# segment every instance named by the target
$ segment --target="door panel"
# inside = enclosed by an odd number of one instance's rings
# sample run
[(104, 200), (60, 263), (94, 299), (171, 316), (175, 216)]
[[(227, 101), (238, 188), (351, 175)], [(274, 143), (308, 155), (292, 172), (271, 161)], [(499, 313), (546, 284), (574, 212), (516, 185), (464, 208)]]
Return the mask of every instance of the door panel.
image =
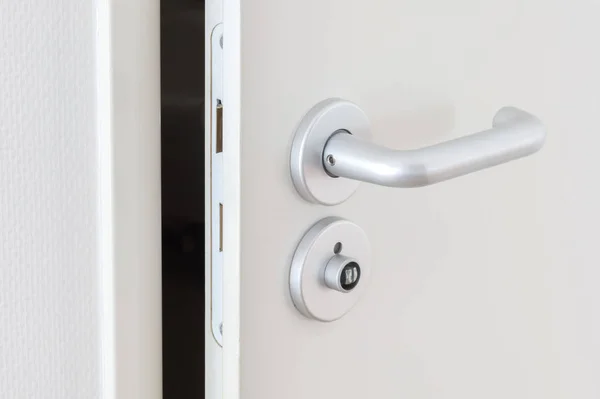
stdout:
[[(558, 2), (535, 0), (475, 1), (309, 0), (298, 2), (241, 1), (240, 198), (239, 328), (225, 336), (225, 344), (240, 340), (239, 356), (225, 356), (226, 367), (238, 367), (240, 396), (244, 399), (369, 398), (594, 398), (599, 396), (600, 346), (600, 313), (597, 309), (600, 256), (595, 252), (595, 227), (600, 222), (595, 174), (600, 164), (592, 152), (600, 140), (595, 133), (600, 89), (600, 58), (595, 50), (599, 30), (594, 19), (600, 7), (591, 1)], [(295, 128), (306, 111), (319, 101), (337, 96), (358, 104), (370, 118), (374, 142), (394, 148), (409, 149), (437, 143), (490, 127), (492, 117), (500, 107), (511, 104), (536, 114), (548, 127), (548, 139), (542, 151), (534, 156), (429, 187), (410, 189), (391, 189), (363, 183), (349, 201), (330, 207), (307, 203), (295, 191), (289, 173), (289, 154)], [(373, 250), (373, 269), (369, 289), (351, 312), (336, 322), (322, 323), (305, 318), (293, 307), (288, 288), (289, 267), (296, 246), (308, 228), (325, 216), (339, 216), (355, 222), (367, 232)], [(226, 289), (236, 272), (225, 271)]]

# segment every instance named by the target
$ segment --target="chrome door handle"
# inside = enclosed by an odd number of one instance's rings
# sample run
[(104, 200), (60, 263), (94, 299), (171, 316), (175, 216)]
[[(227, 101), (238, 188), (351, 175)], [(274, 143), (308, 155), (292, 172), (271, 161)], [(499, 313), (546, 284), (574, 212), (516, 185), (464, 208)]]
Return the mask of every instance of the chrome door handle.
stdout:
[[(357, 105), (338, 99), (331, 99), (321, 103), (309, 112), (310, 124), (305, 120), (298, 129), (292, 151), (292, 175), (295, 185), (302, 196), (311, 201), (330, 205), (341, 202), (351, 195), (356, 188), (356, 180), (392, 187), (419, 187), (433, 184), (517, 159), (535, 153), (543, 146), (546, 134), (544, 126), (535, 116), (513, 107), (504, 107), (497, 112), (493, 120), (491, 129), (420, 149), (403, 151), (391, 149), (369, 142), (368, 121)], [(326, 187), (324, 175), (329, 177), (330, 188)], [(314, 156), (317, 152), (320, 156), (316, 166)], [(322, 168), (322, 174), (318, 173), (317, 168)], [(336, 125), (332, 119), (339, 118)], [(341, 190), (337, 194), (332, 190)], [(297, 152), (301, 146), (303, 151)]]

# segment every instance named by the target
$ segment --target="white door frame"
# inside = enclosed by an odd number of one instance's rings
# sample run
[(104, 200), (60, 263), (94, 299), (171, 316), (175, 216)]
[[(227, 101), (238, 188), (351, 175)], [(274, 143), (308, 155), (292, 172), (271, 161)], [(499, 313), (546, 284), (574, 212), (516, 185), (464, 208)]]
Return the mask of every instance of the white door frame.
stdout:
[[(161, 205), (160, 156), (160, 6), (159, 0), (129, 0), (126, 4), (115, 0), (101, 0), (97, 2), (96, 39), (98, 156), (99, 238), (101, 268), (99, 273), (101, 318), (102, 397), (106, 399), (160, 399), (162, 395)], [(224, 196), (228, 207), (224, 217), (224, 286), (224, 349), (217, 346), (210, 332), (210, 316), (207, 311), (206, 356), (206, 398), (240, 398), (239, 375), (240, 224), (240, 86), (241, 68), (240, 45), (240, 0), (210, 1), (206, 3), (206, 28), (208, 33), (218, 22), (225, 21), (224, 76), (224, 96), (227, 100), (227, 111), (224, 115), (224, 181)], [(207, 91), (211, 87), (207, 73)], [(208, 305), (211, 291), (206, 291)], [(208, 116), (210, 103), (206, 102)]]
[(98, 150), (98, 197), (100, 201), (98, 216), (100, 265), (99, 271), (101, 340), (100, 346), (102, 399), (160, 399), (162, 394), (161, 255), (160, 112), (160, 4), (158, 0), (99, 0), (97, 4), (96, 33), (96, 66)]

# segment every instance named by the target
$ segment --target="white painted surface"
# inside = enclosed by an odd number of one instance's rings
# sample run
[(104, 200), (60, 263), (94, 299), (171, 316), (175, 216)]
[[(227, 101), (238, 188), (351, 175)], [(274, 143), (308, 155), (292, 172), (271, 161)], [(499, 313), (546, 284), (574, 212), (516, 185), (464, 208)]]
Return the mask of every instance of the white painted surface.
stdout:
[[(226, 161), (225, 175), (233, 178), (225, 199), (240, 200), (240, 208), (225, 218), (233, 226), (239, 221), (241, 236), (226, 235), (225, 247), (241, 248), (239, 257), (226, 255), (224, 382), (226, 399), (387, 398), (596, 398), (600, 396), (600, 298), (597, 287), (600, 275), (596, 227), (600, 222), (598, 176), (600, 162), (594, 153), (600, 142), (596, 121), (600, 89), (600, 56), (596, 50), (598, 3), (585, 0), (566, 2), (534, 0), (477, 1), (313, 0), (298, 2), (225, 0), (226, 73), (225, 92), (241, 93), (239, 108), (233, 103), (225, 117), (226, 142), (232, 143), (239, 124), (240, 165)], [(529, 110), (546, 123), (549, 135), (545, 148), (535, 156), (426, 188), (399, 190), (363, 184), (348, 202), (332, 208), (305, 203), (295, 192), (289, 174), (289, 153), (294, 129), (308, 108), (328, 97), (342, 97), (361, 105), (371, 120), (376, 142), (400, 149), (421, 147), (485, 128), (496, 110), (506, 103)], [(305, 319), (293, 307), (286, 284), (293, 250), (307, 228), (325, 215), (351, 219), (366, 230), (373, 247), (374, 269), (369, 291), (353, 311), (336, 323), (324, 324)]]
[(66, 0), (19, 1), (9, 0), (0, 2), (0, 374), (0, 398), (100, 398), (99, 306), (97, 226), (97, 165), (95, 90), (94, 3), (90, 1)]
[(98, 35), (97, 49), (98, 137), (99, 196), (102, 200), (99, 209), (102, 342), (102, 361), (103, 393), (106, 398), (127, 399), (162, 399), (161, 250), (160, 114), (160, 13), (158, 0), (98, 1), (97, 31)]
[(44, 0), (8, 1), (0, 2), (0, 245), (0, 398), (69, 398), (152, 399), (161, 397), (160, 342), (160, 244), (158, 1), (130, 1), (125, 5), (115, 1)]
[[(205, 251), (205, 360), (205, 399), (223, 399), (223, 379), (224, 375), (223, 362), (223, 351), (213, 336), (212, 329), (211, 307), (212, 301), (212, 277), (210, 264), (211, 260), (211, 251)], [(205, 0), (205, 49), (211, 49), (212, 30), (222, 22), (223, 4), (221, 0)], [(210, 51), (205, 51), (205, 98), (212, 98), (211, 87), (211, 71), (212, 63)], [(211, 157), (205, 156), (205, 182), (211, 182)], [(210, 223), (205, 223), (205, 248), (211, 248), (211, 227)], [(209, 154), (212, 150), (211, 134), (205, 134), (205, 153)], [(211, 131), (212, 118), (205, 118), (205, 132)], [(211, 102), (205, 102), (205, 115), (212, 115)], [(211, 203), (211, 190), (205, 190), (205, 204)], [(205, 207), (205, 220), (211, 220), (211, 211), (210, 207)]]
[[(224, 24), (224, 53), (223, 89), (228, 108), (224, 115), (224, 199), (228, 206), (224, 216), (224, 231), (223, 312), (224, 327), (223, 340), (223, 349), (220, 358), (222, 365), (220, 372), (222, 377), (221, 386), (223, 398), (240, 398), (242, 394), (240, 375), (240, 362), (242, 317), (241, 298), (242, 277), (241, 270), (243, 233), (241, 224), (242, 206), (241, 191), (242, 173), (242, 141), (241, 137), (242, 121), (241, 107), (243, 99), (241, 90), (242, 74), (241, 51), (241, 12), (239, 0), (222, 0), (222, 20)], [(254, 364), (261, 368), (262, 361)], [(254, 231), (262, 231), (262, 227)]]

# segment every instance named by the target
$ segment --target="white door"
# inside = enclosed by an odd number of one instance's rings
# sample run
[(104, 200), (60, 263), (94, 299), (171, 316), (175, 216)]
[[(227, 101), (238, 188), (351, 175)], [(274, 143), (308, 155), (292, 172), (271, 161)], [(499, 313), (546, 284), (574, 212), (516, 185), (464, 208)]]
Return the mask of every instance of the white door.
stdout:
[[(600, 296), (597, 286), (600, 276), (597, 227), (600, 222), (598, 176), (600, 166), (597, 115), (600, 104), (600, 54), (597, 49), (599, 3), (585, 0), (562, 1), (534, 0), (380, 0), (224, 1), (225, 176), (224, 397), (245, 399), (484, 398), (600, 398)], [(545, 146), (534, 155), (426, 187), (397, 189), (363, 182), (345, 202), (330, 206), (308, 202), (296, 191), (290, 172), (290, 153), (297, 128), (310, 108), (327, 98), (341, 98), (357, 105), (369, 119), (373, 144), (401, 150), (420, 148), (491, 128), (496, 110), (511, 105), (534, 115), (548, 128)], [(371, 250), (370, 281), (353, 307), (339, 320), (325, 323), (305, 316), (295, 307), (290, 292), (290, 271), (296, 248), (307, 231), (321, 219), (333, 216), (354, 222), (366, 234)], [(493, 155), (487, 135), (480, 148)], [(471, 142), (473, 152), (457, 155), (478, 157)], [(465, 159), (450, 159), (442, 168)], [(390, 159), (375, 161), (383, 168)], [(340, 129), (347, 121), (339, 116)]]

